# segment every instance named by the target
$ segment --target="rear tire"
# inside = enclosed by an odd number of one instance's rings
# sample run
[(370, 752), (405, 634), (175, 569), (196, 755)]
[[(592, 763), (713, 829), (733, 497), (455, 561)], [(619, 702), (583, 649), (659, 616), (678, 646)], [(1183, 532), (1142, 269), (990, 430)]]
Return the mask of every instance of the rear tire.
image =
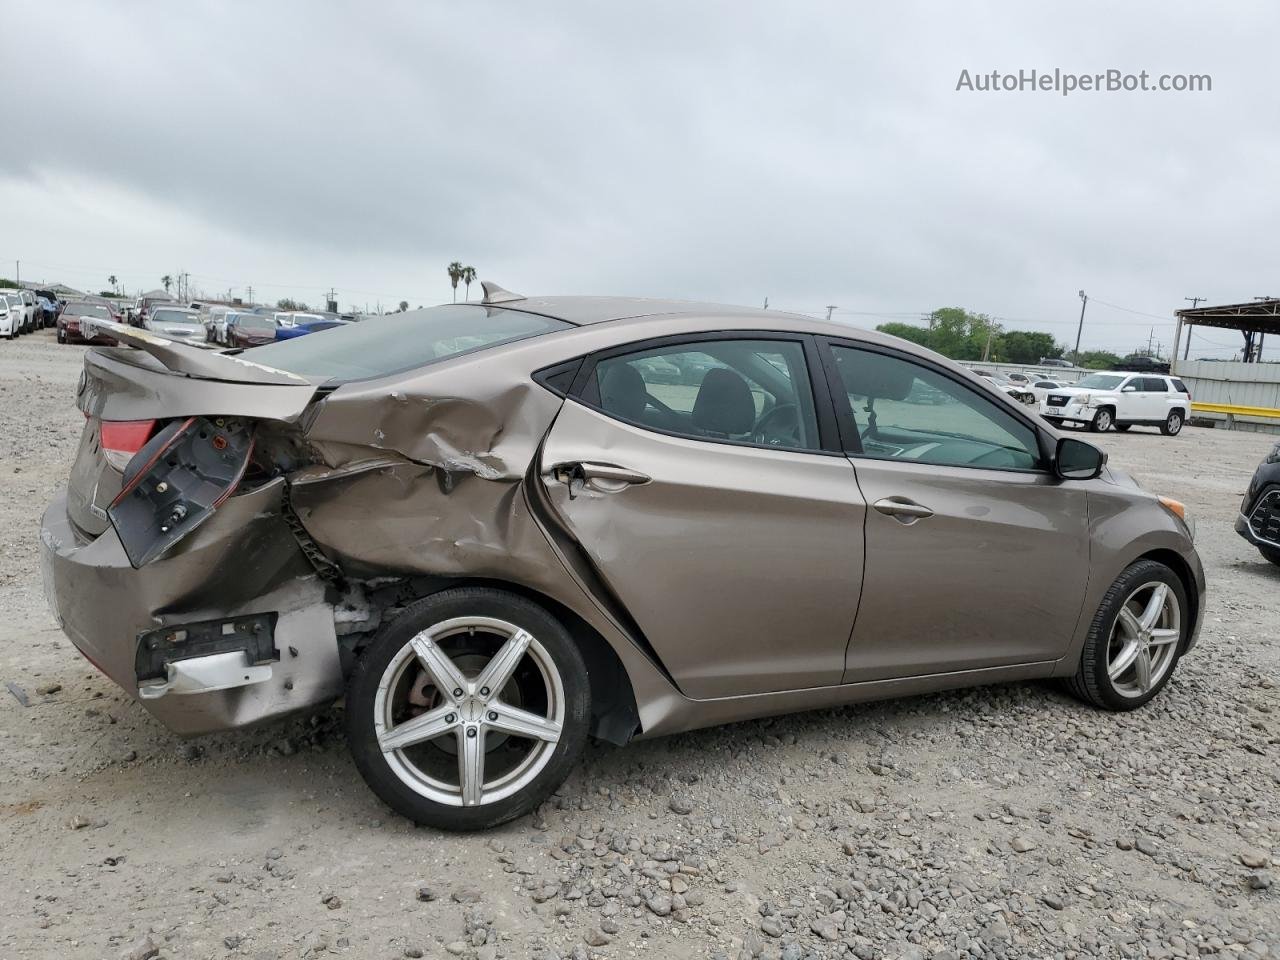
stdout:
[[(378, 633), (363, 652), (349, 681), (346, 704), (346, 739), (359, 772), (377, 796), (398, 813), (418, 823), (448, 830), (463, 831), (487, 829), (530, 812), (563, 783), (585, 746), (590, 716), (590, 685), (583, 656), (565, 628), (544, 609), (522, 597), (491, 588), (465, 587), (446, 590), (413, 603)], [(514, 733), (511, 725), (522, 724), (536, 736)]]
[(1261, 555), (1267, 560), (1273, 564), (1280, 566), (1280, 550), (1259, 546), (1258, 548)]
[[(1185, 588), (1176, 573), (1164, 564), (1143, 559), (1128, 567), (1107, 591), (1092, 622), (1082, 652), (1076, 675), (1065, 682), (1069, 690), (1078, 698), (1097, 707), (1114, 711), (1134, 710), (1153, 699), (1167, 683), (1175, 670), (1191, 621)], [(1151, 615), (1153, 599), (1159, 591), (1163, 605)], [(1126, 664), (1124, 658), (1132, 653), (1132, 659)]]
[(1090, 424), (1089, 429), (1093, 432), (1100, 433), (1105, 432), (1110, 429), (1114, 421), (1114, 417), (1110, 408), (1104, 407), (1098, 410)]
[(1179, 410), (1173, 410), (1169, 414), (1165, 421), (1161, 426), (1161, 433), (1166, 436), (1176, 436), (1182, 428), (1184, 420), (1183, 413)]
[(1114, 423), (1114, 429), (1119, 432), (1128, 432), (1131, 428), (1132, 424), (1128, 424)]

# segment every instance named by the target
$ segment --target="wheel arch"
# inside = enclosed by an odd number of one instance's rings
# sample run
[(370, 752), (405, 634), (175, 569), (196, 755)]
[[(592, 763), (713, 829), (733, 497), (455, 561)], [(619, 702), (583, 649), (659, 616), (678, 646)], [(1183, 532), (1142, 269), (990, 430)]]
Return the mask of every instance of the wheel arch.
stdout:
[(485, 587), (514, 594), (540, 606), (564, 625), (580, 651), (586, 664), (592, 696), (592, 712), (590, 733), (593, 737), (617, 745), (623, 745), (639, 733), (641, 727), (637, 700), (629, 674), (614, 648), (593, 626), (567, 606), (547, 594), (519, 583), (493, 578), (471, 577), (467, 578), (432, 578), (417, 583), (417, 588), (412, 590), (412, 599), (423, 599), (447, 589), (463, 587)]
[[(1158, 548), (1149, 551), (1135, 558), (1134, 563), (1144, 560), (1153, 560), (1171, 569), (1182, 583), (1189, 607), (1189, 625), (1198, 624), (1200, 597), (1194, 575), (1187, 561), (1175, 550)], [(1180, 653), (1185, 651), (1193, 633), (1193, 629), (1188, 629), (1183, 639)]]

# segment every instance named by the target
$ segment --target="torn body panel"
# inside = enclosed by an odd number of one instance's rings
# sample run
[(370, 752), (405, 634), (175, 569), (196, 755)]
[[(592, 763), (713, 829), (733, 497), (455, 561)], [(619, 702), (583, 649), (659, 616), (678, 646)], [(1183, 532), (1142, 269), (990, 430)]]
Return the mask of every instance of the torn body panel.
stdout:
[[(241, 726), (330, 701), (341, 693), (342, 684), (330, 591), (309, 565), (280, 514), (284, 479), (276, 479), (247, 493), (231, 497), (200, 527), (175, 545), (162, 560), (135, 570), (113, 529), (86, 543), (68, 521), (65, 496), (56, 498), (44, 516), (42, 530), (45, 585), (52, 609), (74, 646), (128, 693), (138, 696), (138, 643), (153, 630), (271, 611), (277, 615), (273, 639), (281, 657), (269, 681), (195, 696), (143, 700), (143, 706), (176, 733), (193, 734)], [(168, 659), (181, 659), (185, 654), (178, 644)], [(148, 673), (154, 672), (155, 662), (146, 659)]]

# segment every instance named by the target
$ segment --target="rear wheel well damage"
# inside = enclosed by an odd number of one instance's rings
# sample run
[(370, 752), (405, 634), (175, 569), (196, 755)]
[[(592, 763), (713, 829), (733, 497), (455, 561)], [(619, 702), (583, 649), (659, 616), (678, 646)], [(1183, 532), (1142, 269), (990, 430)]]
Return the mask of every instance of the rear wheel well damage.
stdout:
[[(346, 599), (346, 609), (357, 610), (363, 605), (368, 616), (361, 619), (362, 626), (339, 638), (344, 675), (349, 675), (374, 630), (394, 620), (409, 604), (445, 590), (461, 587), (488, 587), (520, 596), (540, 606), (566, 627), (586, 662), (592, 693), (592, 712), (590, 732), (593, 737), (622, 746), (641, 731), (636, 698), (628, 674), (612, 646), (592, 626), (566, 606), (538, 591), (512, 582), (482, 578), (414, 577), (392, 583), (372, 584), (366, 589), (364, 601)], [(345, 608), (341, 602), (335, 609)]]

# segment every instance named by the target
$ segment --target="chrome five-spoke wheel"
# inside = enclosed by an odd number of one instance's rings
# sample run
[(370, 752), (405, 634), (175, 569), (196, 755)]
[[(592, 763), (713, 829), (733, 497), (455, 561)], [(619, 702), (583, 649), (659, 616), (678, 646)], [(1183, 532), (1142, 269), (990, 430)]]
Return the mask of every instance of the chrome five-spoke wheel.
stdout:
[(1194, 618), (1183, 582), (1170, 566), (1145, 558), (1127, 567), (1107, 590), (1093, 619), (1081, 652), (1076, 674), (1067, 680), (1068, 688), (1081, 699), (1100, 707), (1120, 711), (1138, 708), (1155, 696), (1169, 680), (1182, 652), (1183, 644)]
[(531, 784), (550, 759), (561, 734), (565, 710), (564, 686), (555, 664), (542, 644), (525, 630), (509, 622), (489, 617), (470, 616), (449, 619), (415, 635), (388, 664), (378, 686), (374, 722), (379, 745), (389, 764), (407, 786), (438, 803), (471, 806), (502, 799)]
[(348, 743), (361, 774), (382, 800), (409, 819), (447, 829), (484, 829), (533, 810), (564, 780), (585, 744), (590, 714), (591, 689), (581, 651), (562, 623), (525, 597), (486, 587), (455, 587), (409, 604), (362, 649), (348, 684), (346, 719)]
[(1163, 679), (1176, 658), (1177, 645), (1181, 635), (1181, 614), (1177, 598), (1167, 583), (1153, 580), (1132, 591), (1124, 602), (1115, 621), (1108, 650), (1107, 672), (1114, 688), (1122, 696), (1137, 698), (1144, 696)]

